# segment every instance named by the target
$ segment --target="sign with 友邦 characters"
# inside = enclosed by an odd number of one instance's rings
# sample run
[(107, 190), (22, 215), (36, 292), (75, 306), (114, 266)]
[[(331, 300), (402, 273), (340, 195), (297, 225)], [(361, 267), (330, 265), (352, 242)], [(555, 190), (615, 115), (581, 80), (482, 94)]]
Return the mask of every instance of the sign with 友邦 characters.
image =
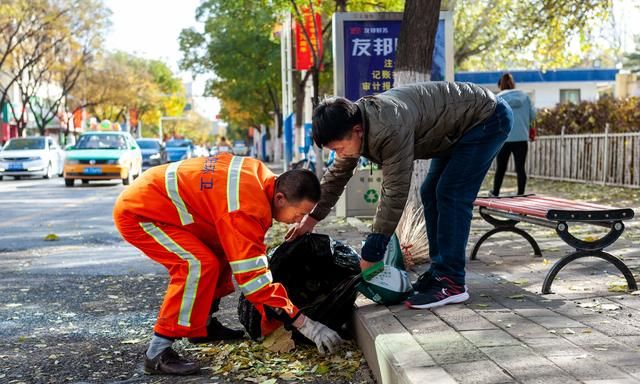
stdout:
[[(394, 81), (395, 58), (402, 19), (402, 13), (387, 13), (336, 13), (333, 20), (334, 46), (334, 86), (336, 95), (355, 100), (363, 96), (380, 93), (392, 88)], [(453, 81), (453, 38), (451, 12), (441, 12), (436, 37), (431, 74), (431, 81), (443, 80)]]

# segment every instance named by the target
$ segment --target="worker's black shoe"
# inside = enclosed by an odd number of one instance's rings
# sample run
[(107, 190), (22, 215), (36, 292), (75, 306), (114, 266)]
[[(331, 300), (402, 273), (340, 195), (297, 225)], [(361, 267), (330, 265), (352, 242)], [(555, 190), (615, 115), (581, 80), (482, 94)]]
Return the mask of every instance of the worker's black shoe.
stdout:
[(144, 373), (150, 375), (179, 375), (181, 376), (199, 373), (200, 368), (196, 363), (188, 361), (182, 357), (171, 348), (168, 348), (152, 359), (149, 359), (145, 352), (144, 361)]
[(228, 328), (223, 325), (215, 318), (212, 318), (207, 326), (207, 336), (203, 337), (189, 338), (188, 341), (194, 344), (208, 343), (220, 341), (227, 341), (241, 339), (244, 337), (244, 330), (236, 330)]

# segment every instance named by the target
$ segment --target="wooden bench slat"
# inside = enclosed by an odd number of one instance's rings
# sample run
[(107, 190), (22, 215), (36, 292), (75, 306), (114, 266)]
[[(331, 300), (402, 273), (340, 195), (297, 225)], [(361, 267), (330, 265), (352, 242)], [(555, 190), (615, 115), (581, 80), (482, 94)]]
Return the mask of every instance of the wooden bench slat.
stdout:
[(597, 204), (582, 202), (578, 202), (564, 199), (533, 195), (522, 196), (495, 198), (479, 198), (475, 200), (474, 205), (484, 207), (505, 211), (510, 213), (528, 215), (537, 217), (546, 218), (549, 211), (553, 210), (571, 212), (582, 212), (601, 211), (616, 210), (613, 207)]

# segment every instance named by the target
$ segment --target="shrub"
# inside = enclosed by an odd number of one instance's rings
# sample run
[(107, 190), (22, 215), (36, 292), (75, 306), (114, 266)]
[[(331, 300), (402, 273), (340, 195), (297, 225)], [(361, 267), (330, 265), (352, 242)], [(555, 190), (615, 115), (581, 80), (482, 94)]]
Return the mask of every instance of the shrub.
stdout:
[(538, 110), (536, 121), (539, 135), (554, 135), (561, 134), (562, 126), (565, 126), (565, 134), (592, 133), (604, 133), (606, 123), (610, 123), (610, 132), (640, 132), (640, 97), (632, 97), (621, 99), (615, 99), (611, 97), (604, 97), (595, 102), (583, 101), (579, 104), (567, 103), (559, 104), (554, 108), (545, 108)]

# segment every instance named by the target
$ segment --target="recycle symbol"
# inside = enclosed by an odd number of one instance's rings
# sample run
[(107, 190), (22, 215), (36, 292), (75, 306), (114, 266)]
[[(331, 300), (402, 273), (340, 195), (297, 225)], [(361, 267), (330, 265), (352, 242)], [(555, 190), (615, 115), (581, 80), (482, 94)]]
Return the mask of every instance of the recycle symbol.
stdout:
[(375, 203), (378, 201), (379, 197), (378, 192), (374, 189), (370, 189), (366, 191), (364, 195), (364, 200), (369, 203)]

